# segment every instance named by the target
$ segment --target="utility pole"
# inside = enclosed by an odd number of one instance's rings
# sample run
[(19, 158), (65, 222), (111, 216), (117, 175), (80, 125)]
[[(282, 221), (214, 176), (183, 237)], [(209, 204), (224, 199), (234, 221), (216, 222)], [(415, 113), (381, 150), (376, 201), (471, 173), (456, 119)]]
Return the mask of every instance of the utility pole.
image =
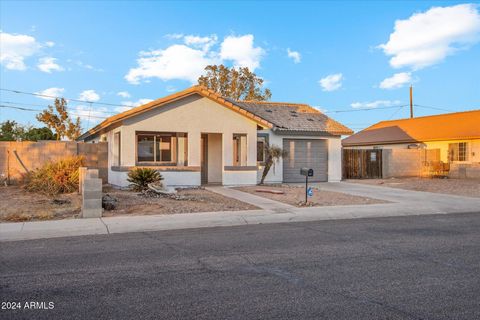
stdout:
[(415, 117), (413, 115), (413, 87), (411, 84), (410, 89), (410, 118), (411, 118)]

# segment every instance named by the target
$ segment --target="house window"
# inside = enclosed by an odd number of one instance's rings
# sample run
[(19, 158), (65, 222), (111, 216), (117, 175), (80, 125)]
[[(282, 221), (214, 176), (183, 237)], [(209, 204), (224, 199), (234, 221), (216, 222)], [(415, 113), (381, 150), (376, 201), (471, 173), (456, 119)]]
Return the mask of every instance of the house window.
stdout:
[(266, 143), (267, 145), (266, 137), (262, 137), (260, 136), (258, 137), (257, 138), (257, 162), (260, 163), (264, 163), (265, 161), (265, 153)]
[(113, 147), (113, 165), (116, 166), (120, 166), (121, 164), (121, 136), (120, 132), (116, 132), (115, 134), (114, 132)]
[(236, 166), (246, 166), (247, 164), (247, 135), (243, 134), (234, 134), (233, 137), (233, 165)]
[(137, 163), (146, 164), (162, 165), (181, 166), (187, 166), (187, 145), (188, 141), (186, 133), (145, 133), (137, 133)]
[(450, 143), (449, 146), (449, 160), (452, 161), (468, 161), (468, 151), (467, 153), (468, 144), (465, 142), (462, 142), (458, 143)]

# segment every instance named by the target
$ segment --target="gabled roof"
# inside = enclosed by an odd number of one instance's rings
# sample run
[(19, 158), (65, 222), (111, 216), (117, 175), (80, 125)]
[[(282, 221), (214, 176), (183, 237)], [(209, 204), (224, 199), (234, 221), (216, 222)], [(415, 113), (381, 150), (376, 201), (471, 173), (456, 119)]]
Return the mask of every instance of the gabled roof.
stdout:
[(120, 124), (123, 120), (165, 105), (192, 95), (197, 94), (214, 101), (254, 121), (262, 127), (281, 131), (284, 130), (293, 131), (322, 132), (337, 135), (354, 133), (350, 129), (331, 119), (326, 116), (319, 111), (307, 105), (299, 104), (255, 102), (237, 101), (225, 98), (210, 90), (202, 86), (197, 85), (171, 95), (158, 99), (146, 104), (108, 118), (93, 128), (81, 135), (77, 140), (83, 140), (100, 132), (107, 131), (110, 127)]
[(340, 135), (353, 134), (352, 130), (325, 115), (318, 110), (306, 104), (301, 104), (274, 102), (254, 101), (238, 101), (226, 99), (246, 110), (268, 121), (274, 125), (274, 130), (281, 132), (296, 132), (294, 131), (309, 133), (314, 132), (318, 132), (335, 135)]
[(353, 146), (372, 145), (406, 143), (416, 143), (430, 141), (470, 139), (480, 138), (480, 110), (469, 111), (452, 113), (388, 121), (382, 121), (367, 128), (353, 135), (342, 140), (342, 146)]

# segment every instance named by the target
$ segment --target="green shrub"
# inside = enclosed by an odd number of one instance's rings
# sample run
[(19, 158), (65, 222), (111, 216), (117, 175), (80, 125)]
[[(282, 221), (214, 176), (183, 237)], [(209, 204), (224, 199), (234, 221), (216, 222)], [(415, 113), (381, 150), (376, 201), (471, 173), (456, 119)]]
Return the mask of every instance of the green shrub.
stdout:
[(61, 193), (70, 193), (78, 190), (79, 178), (79, 169), (83, 164), (84, 160), (84, 156), (78, 156), (74, 157), (70, 157), (54, 162), (47, 163), (42, 167), (28, 173), (25, 178), (25, 189), (29, 191), (43, 193), (49, 195), (53, 195)]
[(130, 188), (135, 191), (142, 191), (148, 189), (148, 184), (158, 182), (164, 179), (157, 170), (149, 168), (136, 168), (129, 171), (127, 181), (130, 182)]

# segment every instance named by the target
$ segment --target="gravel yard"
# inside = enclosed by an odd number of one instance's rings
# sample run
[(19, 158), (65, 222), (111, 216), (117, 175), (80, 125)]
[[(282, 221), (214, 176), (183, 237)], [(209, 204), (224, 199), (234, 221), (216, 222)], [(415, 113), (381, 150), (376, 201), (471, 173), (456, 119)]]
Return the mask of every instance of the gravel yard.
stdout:
[[(305, 188), (301, 186), (285, 185), (272, 185), (270, 186), (267, 185), (263, 186), (236, 187), (235, 189), (252, 194), (274, 200), (299, 207), (304, 206), (305, 194)], [(343, 193), (320, 190), (318, 188), (314, 187), (313, 197), (308, 198), (309, 203), (308, 206), (326, 206), (349, 205), (370, 204), (387, 203), (387, 201), (351, 195)], [(275, 192), (281, 191), (285, 194), (275, 194), (263, 192), (259, 192), (256, 190), (271, 190)]]
[(348, 182), (359, 183), (397, 188), (410, 190), (457, 195), (472, 197), (480, 197), (480, 179), (446, 179), (424, 178), (393, 178), (391, 179), (356, 179), (348, 180)]
[[(182, 199), (178, 200), (162, 197), (147, 197), (131, 191), (117, 190), (106, 186), (103, 191), (118, 199), (117, 208), (111, 211), (104, 211), (103, 216), (162, 214), (187, 213), (217, 211), (234, 211), (259, 209), (255, 206), (202, 189), (189, 189), (179, 190), (178, 194)], [(0, 221), (7, 222), (32, 221), (72, 218), (77, 218), (81, 210), (81, 196), (76, 193), (58, 195), (54, 197), (49, 197), (38, 193), (28, 192), (17, 186), (2, 187), (0, 189)]]
[(131, 215), (160, 214), (186, 213), (224, 211), (253, 210), (258, 208), (252, 205), (233, 199), (202, 189), (180, 189), (177, 194), (185, 199), (181, 200), (177, 200), (164, 197), (148, 197), (142, 196), (135, 192), (111, 189), (104, 191), (119, 200), (116, 210), (104, 212), (104, 216)]

